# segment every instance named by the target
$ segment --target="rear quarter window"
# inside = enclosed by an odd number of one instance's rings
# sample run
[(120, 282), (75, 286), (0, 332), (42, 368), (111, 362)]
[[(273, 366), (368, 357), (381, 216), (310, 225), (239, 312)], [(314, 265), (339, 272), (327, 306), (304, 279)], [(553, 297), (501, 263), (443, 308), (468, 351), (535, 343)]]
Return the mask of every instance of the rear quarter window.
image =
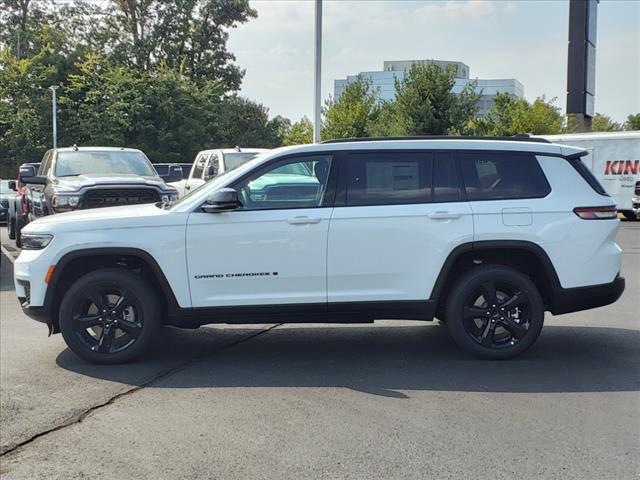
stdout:
[(524, 153), (480, 152), (462, 152), (460, 156), (461, 165), (466, 193), (469, 201), (538, 198), (544, 197), (550, 193), (551, 189), (541, 168), (534, 154)]

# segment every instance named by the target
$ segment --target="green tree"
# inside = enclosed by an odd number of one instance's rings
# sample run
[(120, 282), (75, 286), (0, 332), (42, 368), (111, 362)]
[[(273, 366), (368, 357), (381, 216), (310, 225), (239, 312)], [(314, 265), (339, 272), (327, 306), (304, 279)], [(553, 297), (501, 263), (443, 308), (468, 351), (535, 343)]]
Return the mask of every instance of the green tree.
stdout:
[(618, 123), (614, 121), (611, 117), (600, 113), (596, 113), (592, 120), (592, 131), (596, 132), (617, 131), (622, 130), (622, 126)]
[(498, 93), (495, 98), (493, 107), (485, 116), (472, 120), (469, 125), (469, 130), (477, 135), (500, 136), (509, 136), (527, 133), (538, 135), (547, 134), (557, 134), (562, 131), (563, 123), (563, 117), (560, 112), (560, 108), (554, 105), (554, 100), (547, 102), (544, 96), (536, 99), (533, 103), (529, 103), (526, 99), (513, 97), (506, 93)]
[(306, 144), (313, 143), (313, 126), (310, 120), (305, 116), (299, 121), (294, 123), (283, 139), (282, 144), (286, 146), (291, 145)]
[(39, 53), (31, 57), (18, 60), (7, 47), (0, 51), (0, 177), (7, 178), (15, 176), (19, 164), (30, 161), (39, 161), (43, 152), (51, 142), (51, 92), (47, 89), (55, 72), (52, 67), (43, 63), (44, 53)]
[(235, 56), (227, 50), (228, 30), (257, 16), (257, 12), (249, 6), (248, 0), (179, 0), (168, 2), (161, 0), (113, 0), (109, 15), (105, 18), (111, 46), (110, 50), (114, 60), (125, 65), (149, 70), (160, 61), (171, 68), (178, 69), (184, 74), (192, 78), (220, 80), (226, 90), (238, 90), (244, 72), (234, 63)]
[(225, 147), (244, 146), (273, 148), (282, 144), (282, 116), (270, 121), (268, 117), (268, 109), (262, 105), (245, 98), (236, 95), (232, 95), (224, 99), (213, 112), (210, 137), (215, 140), (216, 146)]
[(337, 101), (330, 98), (326, 101), (324, 111), (324, 125), (322, 129), (322, 137), (326, 139), (345, 138), (356, 138), (369, 136), (369, 128), (379, 112), (378, 91), (371, 91), (371, 81), (359, 75), (355, 80), (347, 85)]
[(414, 64), (402, 80), (396, 79), (395, 84), (396, 95), (395, 100), (395, 112), (400, 118), (397, 123), (405, 128), (405, 135), (435, 135), (458, 134), (465, 132), (469, 121), (477, 112), (477, 106), (481, 93), (475, 91), (475, 82), (468, 83), (458, 95), (453, 93), (455, 69), (451, 68), (444, 69), (435, 64)]
[(624, 125), (624, 129), (627, 130), (640, 130), (640, 113), (636, 113), (638, 114), (629, 114)]

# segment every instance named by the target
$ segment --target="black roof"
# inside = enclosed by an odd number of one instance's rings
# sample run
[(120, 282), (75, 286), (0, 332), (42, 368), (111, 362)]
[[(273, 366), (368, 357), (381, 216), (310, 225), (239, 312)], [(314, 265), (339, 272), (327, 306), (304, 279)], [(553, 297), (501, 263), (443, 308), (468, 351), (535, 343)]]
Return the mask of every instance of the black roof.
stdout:
[(349, 138), (326, 140), (319, 143), (325, 144), (353, 142), (403, 140), (403, 141), (422, 140), (470, 140), (493, 141), (518, 141), (542, 143), (550, 144), (552, 142), (546, 139), (537, 137), (532, 137), (523, 133), (523, 135), (507, 136), (445, 136), (441, 135), (425, 136), (382, 137), (371, 137)]

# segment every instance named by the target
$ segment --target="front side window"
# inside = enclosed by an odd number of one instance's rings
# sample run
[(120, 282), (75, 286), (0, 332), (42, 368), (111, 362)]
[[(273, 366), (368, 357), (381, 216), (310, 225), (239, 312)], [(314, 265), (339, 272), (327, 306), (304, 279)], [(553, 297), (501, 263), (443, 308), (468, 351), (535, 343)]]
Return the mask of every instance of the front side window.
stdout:
[(431, 198), (431, 187), (432, 155), (428, 153), (400, 152), (373, 152), (349, 154), (347, 158), (346, 206), (385, 205), (427, 203)]
[(209, 157), (208, 153), (198, 156), (195, 162), (195, 167), (193, 173), (193, 178), (202, 178), (203, 176), (205, 166)]
[(546, 196), (550, 191), (550, 187), (534, 154), (523, 153), (464, 152), (460, 154), (461, 164), (468, 201), (528, 198), (540, 198)]
[(207, 169), (204, 177), (206, 181), (218, 175), (219, 169), (219, 156), (213, 153), (210, 157), (209, 162), (207, 166)]
[(55, 164), (55, 175), (59, 177), (75, 176), (87, 174), (99, 174), (108, 175), (129, 174), (152, 177), (157, 175), (157, 173), (147, 158), (141, 152), (117, 151), (75, 151), (71, 152), (59, 152)]
[(38, 175), (43, 176), (44, 176), (48, 175), (48, 171), (50, 167), (52, 155), (51, 151), (50, 151), (45, 154), (38, 170)]
[(262, 169), (235, 185), (243, 210), (310, 208), (321, 206), (326, 192), (331, 164), (331, 156), (325, 155), (313, 155), (301, 157), (274, 164)]

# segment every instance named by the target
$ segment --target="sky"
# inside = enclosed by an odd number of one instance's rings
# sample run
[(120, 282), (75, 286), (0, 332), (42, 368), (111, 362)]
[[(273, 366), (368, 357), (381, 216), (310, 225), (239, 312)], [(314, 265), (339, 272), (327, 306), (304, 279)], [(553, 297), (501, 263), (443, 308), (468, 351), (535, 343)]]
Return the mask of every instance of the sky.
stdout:
[[(322, 99), (333, 94), (333, 80), (363, 71), (382, 70), (383, 60), (432, 59), (461, 61), (469, 65), (471, 78), (515, 78), (525, 85), (525, 98), (532, 100), (543, 95), (548, 99), (557, 98), (556, 103), (564, 112), (566, 101), (568, 22), (569, 0), (450, 0), (446, 1), (362, 0), (323, 0)], [(296, 121), (305, 115), (311, 119), (313, 110), (313, 92), (314, 0), (291, 0), (285, 1), (253, 0), (250, 5), (258, 11), (258, 17), (230, 31), (229, 50), (236, 55), (238, 63), (246, 72), (240, 94), (268, 106), (270, 116), (282, 115)], [(608, 115), (623, 122), (627, 115), (640, 112), (640, 0), (601, 0), (598, 9), (595, 110)]]

